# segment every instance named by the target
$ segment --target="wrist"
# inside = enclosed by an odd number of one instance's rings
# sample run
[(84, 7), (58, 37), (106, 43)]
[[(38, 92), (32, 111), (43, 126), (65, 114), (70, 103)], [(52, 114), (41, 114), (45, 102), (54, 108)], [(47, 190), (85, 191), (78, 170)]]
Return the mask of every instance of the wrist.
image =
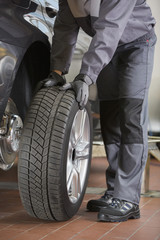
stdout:
[(75, 77), (74, 81), (76, 81), (80, 80), (84, 82), (88, 85), (94, 84), (93, 83), (93, 82), (91, 78), (87, 75), (83, 74), (79, 73), (81, 74), (79, 74)]

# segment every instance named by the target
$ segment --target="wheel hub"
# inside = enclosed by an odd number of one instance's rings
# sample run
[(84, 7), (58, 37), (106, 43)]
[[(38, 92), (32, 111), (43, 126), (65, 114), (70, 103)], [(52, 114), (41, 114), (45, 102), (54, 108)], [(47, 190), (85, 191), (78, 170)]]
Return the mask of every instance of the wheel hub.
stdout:
[(8, 150), (11, 152), (17, 152), (19, 149), (19, 144), (21, 133), (22, 127), (23, 129), (23, 124), (21, 119), (20, 117), (16, 115), (12, 115), (11, 117), (9, 129), (8, 136), (6, 139), (6, 140), (8, 144)]
[(2, 133), (4, 134), (0, 135), (0, 168), (4, 169), (2, 170), (7, 170), (11, 168), (17, 155), (17, 153), (19, 149), (19, 145), (21, 133), (22, 127), (23, 129), (23, 124), (21, 118), (17, 115), (13, 113), (17, 113), (17, 111), (16, 107), (14, 103), (10, 98), (9, 100), (6, 108), (5, 115), (5, 121), (3, 122), (7, 123), (5, 127), (4, 125), (2, 128), (1, 134)]

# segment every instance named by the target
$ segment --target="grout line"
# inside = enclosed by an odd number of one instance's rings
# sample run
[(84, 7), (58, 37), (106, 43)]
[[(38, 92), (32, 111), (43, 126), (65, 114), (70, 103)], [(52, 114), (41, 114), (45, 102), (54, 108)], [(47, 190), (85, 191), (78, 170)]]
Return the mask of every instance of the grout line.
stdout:
[(0, 230), (1, 231), (2, 231), (13, 226), (17, 224), (16, 222), (15, 224), (11, 224), (1, 229)]
[(142, 208), (153, 200), (154, 199), (151, 199), (149, 200), (140, 207), (140, 210)]
[(32, 230), (40, 226), (41, 225), (43, 224), (41, 223), (39, 224), (24, 231), (18, 234), (14, 237), (9, 240), (14, 240), (15, 239), (16, 240), (16, 238), (30, 231), (31, 230)]
[(74, 238), (83, 232), (87, 229), (96, 224), (98, 223), (96, 222), (94, 223), (93, 223), (89, 225), (77, 233), (75, 234), (70, 238), (68, 240), (74, 239)]
[(127, 240), (131, 239), (131, 237), (135, 235), (141, 228), (142, 230), (142, 227), (144, 227), (146, 223), (150, 221), (156, 214), (160, 212), (160, 209), (159, 209), (147, 219), (135, 232), (132, 232), (134, 233), (130, 235), (129, 238), (125, 239)]
[(96, 240), (100, 240), (101, 239), (108, 234), (113, 231), (116, 227), (120, 225), (122, 223), (119, 223), (117, 224), (108, 231), (105, 233), (99, 238)]
[(56, 232), (66, 226), (69, 225), (69, 224), (74, 222), (80, 219), (81, 217), (81, 216), (69, 222), (58, 228), (57, 229), (50, 232), (42, 237), (43, 238), (37, 239), (40, 240), (44, 239), (53, 233)]

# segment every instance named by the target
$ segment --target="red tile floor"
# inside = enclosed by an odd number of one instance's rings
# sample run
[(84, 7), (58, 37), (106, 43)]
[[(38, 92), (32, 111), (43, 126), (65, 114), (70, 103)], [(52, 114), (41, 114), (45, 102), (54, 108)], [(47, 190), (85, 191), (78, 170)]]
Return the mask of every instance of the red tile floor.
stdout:
[[(102, 194), (99, 192), (105, 188), (105, 177), (104, 173), (107, 165), (105, 158), (93, 158), (87, 193), (86, 193), (81, 207), (76, 215), (71, 220), (64, 222), (49, 222), (35, 219), (27, 215), (21, 204), (19, 193), (17, 189), (17, 167), (16, 165), (7, 172), (0, 170), (0, 240), (67, 240), (71, 239), (78, 240), (97, 240), (101, 239), (106, 240), (159, 240), (160, 238), (160, 163), (156, 160), (151, 160), (150, 173), (150, 190), (157, 192), (157, 197), (142, 196), (140, 203), (141, 213), (141, 218), (136, 220), (130, 220), (126, 222), (118, 223), (103, 223), (97, 221), (97, 213), (91, 213), (86, 211), (86, 204), (89, 199), (97, 198)], [(96, 194), (94, 191), (91, 193), (94, 189), (100, 193)]]

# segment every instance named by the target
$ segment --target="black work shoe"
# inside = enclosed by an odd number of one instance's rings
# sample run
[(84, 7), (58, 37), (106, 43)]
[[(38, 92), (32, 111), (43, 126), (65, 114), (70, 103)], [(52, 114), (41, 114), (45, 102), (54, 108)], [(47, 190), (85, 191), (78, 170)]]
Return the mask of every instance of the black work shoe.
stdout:
[(130, 202), (124, 201), (125, 200), (121, 200), (114, 198), (113, 197), (111, 205), (110, 203), (107, 208), (102, 208), (98, 214), (98, 219), (99, 221), (108, 222), (120, 222), (125, 221), (129, 219), (136, 219), (140, 218), (140, 213), (139, 206)]
[(111, 200), (113, 196), (106, 193), (99, 199), (95, 200), (90, 200), (87, 204), (87, 209), (90, 211), (94, 212), (98, 212), (100, 209), (108, 206), (108, 204), (112, 202)]

